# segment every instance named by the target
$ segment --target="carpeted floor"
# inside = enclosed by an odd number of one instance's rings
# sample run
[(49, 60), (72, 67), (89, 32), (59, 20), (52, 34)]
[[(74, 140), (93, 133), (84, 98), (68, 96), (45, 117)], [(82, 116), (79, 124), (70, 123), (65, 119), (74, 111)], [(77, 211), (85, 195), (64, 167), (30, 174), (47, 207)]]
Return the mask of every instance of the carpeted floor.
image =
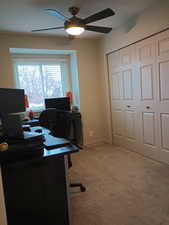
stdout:
[(72, 181), (80, 181), (86, 186), (87, 190), (85, 193), (81, 193), (75, 187), (71, 194), (72, 216), (72, 225), (169, 225), (169, 166), (165, 165), (143, 157), (136, 153), (125, 150), (118, 147), (113, 147), (109, 145), (103, 145), (103, 146), (87, 149), (78, 153), (73, 155), (73, 166), (70, 172)]

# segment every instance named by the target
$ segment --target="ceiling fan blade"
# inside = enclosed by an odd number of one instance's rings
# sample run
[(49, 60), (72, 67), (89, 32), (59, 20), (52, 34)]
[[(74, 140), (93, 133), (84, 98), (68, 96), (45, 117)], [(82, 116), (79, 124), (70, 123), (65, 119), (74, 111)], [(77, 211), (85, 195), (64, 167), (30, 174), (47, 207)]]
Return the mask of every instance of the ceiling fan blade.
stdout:
[(45, 9), (45, 12), (46, 10), (48, 14), (55, 16), (59, 19), (63, 21), (69, 20), (69, 18), (65, 16), (56, 10), (50, 9)]
[(54, 27), (50, 28), (40, 29), (32, 30), (32, 32), (37, 32), (50, 30), (61, 29), (65, 28), (63, 26), (61, 27)]
[(100, 20), (111, 16), (115, 15), (115, 13), (112, 9), (108, 8), (104, 10), (90, 16), (84, 19), (83, 20), (84, 24), (86, 24)]
[(109, 33), (112, 29), (113, 28), (106, 27), (96, 26), (92, 26), (86, 25), (85, 27), (85, 31), (86, 30), (97, 32), (104, 33)]

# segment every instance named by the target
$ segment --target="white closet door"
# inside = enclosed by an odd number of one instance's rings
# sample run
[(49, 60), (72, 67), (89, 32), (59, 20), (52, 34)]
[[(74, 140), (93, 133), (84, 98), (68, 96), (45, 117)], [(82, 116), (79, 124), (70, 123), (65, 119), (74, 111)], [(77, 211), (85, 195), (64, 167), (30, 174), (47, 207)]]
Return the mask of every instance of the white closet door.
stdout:
[(137, 121), (137, 115), (136, 108), (134, 107), (130, 107), (125, 109), (124, 110), (124, 145), (125, 147), (134, 151), (139, 152), (138, 143), (137, 126), (138, 128)]
[(124, 129), (124, 136), (123, 145), (127, 148), (131, 149), (135, 151), (139, 151), (138, 146), (138, 141), (137, 128), (136, 130), (137, 124), (137, 111), (138, 91), (138, 74), (136, 73), (135, 58), (135, 47), (131, 46), (124, 49), (120, 51), (122, 80), (123, 86), (122, 85), (123, 91), (122, 90), (123, 96), (122, 107), (123, 113), (123, 117), (124, 125), (123, 123)]
[(110, 74), (111, 90), (111, 97), (112, 101), (119, 100), (117, 101), (122, 100), (123, 92), (123, 88), (122, 90), (123, 86), (122, 79), (122, 74), (123, 73), (114, 71)]
[(109, 69), (110, 89), (112, 112), (113, 133), (114, 143), (118, 144), (122, 146), (141, 153), (152, 158), (169, 164), (169, 30), (153, 37), (142, 41), (134, 45), (109, 55)]
[(121, 64), (120, 60), (120, 56), (119, 52), (115, 52), (115, 53), (109, 55), (108, 57), (108, 61), (109, 69), (108, 67), (109, 73), (110, 89), (111, 105), (113, 105), (116, 103), (114, 102), (119, 102), (121, 99), (122, 101), (123, 93), (122, 73), (120, 69), (120, 64)]
[(108, 56), (109, 73), (111, 102), (112, 114), (112, 124), (113, 142), (124, 147), (138, 151), (137, 142), (137, 128), (136, 130), (137, 124), (136, 105), (138, 97), (138, 75), (136, 72), (136, 67), (134, 63), (135, 58), (134, 51), (134, 47), (128, 47), (128, 48), (112, 54)]
[(158, 84), (156, 68), (156, 55), (155, 38), (150, 38), (137, 44), (136, 45), (136, 49), (137, 61), (139, 77), (140, 89), (139, 87), (140, 93), (140, 97), (138, 107), (139, 119), (138, 124), (139, 122), (139, 145), (142, 153), (147, 156), (153, 158), (157, 160), (159, 159), (159, 146), (158, 125), (158, 121), (157, 123), (158, 117), (157, 109), (158, 93), (158, 89), (157, 91)]
[(112, 112), (112, 116), (113, 132), (112, 130), (113, 136), (113, 143), (117, 145), (122, 145), (124, 137), (124, 115), (122, 110), (120, 106), (115, 106), (114, 108), (113, 106)]
[(158, 119), (159, 127), (160, 147), (160, 160), (164, 162), (169, 163), (169, 31), (160, 34), (156, 37), (157, 57), (157, 61), (156, 65), (157, 69), (158, 81), (159, 85), (158, 86), (159, 97), (158, 106)]
[(123, 113), (121, 105), (121, 103), (123, 96), (123, 88), (122, 77), (122, 73), (120, 69), (120, 56), (119, 52), (115, 52), (115, 53), (109, 55), (108, 58), (108, 62), (109, 68), (108, 66), (109, 72), (110, 92), (111, 109), (112, 121), (112, 127), (113, 143), (117, 145), (119, 145), (121, 144), (124, 137), (123, 126)]

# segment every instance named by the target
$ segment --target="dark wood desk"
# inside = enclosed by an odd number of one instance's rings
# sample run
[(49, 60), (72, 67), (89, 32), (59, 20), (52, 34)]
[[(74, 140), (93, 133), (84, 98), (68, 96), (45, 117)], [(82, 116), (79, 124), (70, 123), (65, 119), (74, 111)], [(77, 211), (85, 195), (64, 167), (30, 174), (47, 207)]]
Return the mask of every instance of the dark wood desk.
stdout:
[(55, 148), (51, 150), (43, 149), (43, 154), (36, 156), (26, 158), (22, 160), (17, 160), (10, 162), (5, 161), (1, 163), (2, 175), (6, 207), (8, 225), (28, 225), (32, 224), (43, 225), (70, 225), (69, 196), (69, 185), (68, 176), (67, 159), (67, 155), (78, 151), (77, 147), (67, 143), (64, 147)]
[(33, 127), (34, 126), (39, 126), (39, 120), (37, 119), (32, 119), (34, 120), (29, 120), (23, 121), (23, 125), (29, 125)]

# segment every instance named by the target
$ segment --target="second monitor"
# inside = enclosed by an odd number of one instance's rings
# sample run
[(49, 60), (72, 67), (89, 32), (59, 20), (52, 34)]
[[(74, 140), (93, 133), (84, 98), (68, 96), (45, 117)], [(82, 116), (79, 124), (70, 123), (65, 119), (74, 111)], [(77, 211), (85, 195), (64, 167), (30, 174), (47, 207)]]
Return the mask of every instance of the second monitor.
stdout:
[(70, 102), (69, 97), (61, 97), (57, 98), (49, 98), (45, 99), (45, 105), (46, 109), (49, 108), (54, 108), (58, 110), (69, 111), (71, 110)]

